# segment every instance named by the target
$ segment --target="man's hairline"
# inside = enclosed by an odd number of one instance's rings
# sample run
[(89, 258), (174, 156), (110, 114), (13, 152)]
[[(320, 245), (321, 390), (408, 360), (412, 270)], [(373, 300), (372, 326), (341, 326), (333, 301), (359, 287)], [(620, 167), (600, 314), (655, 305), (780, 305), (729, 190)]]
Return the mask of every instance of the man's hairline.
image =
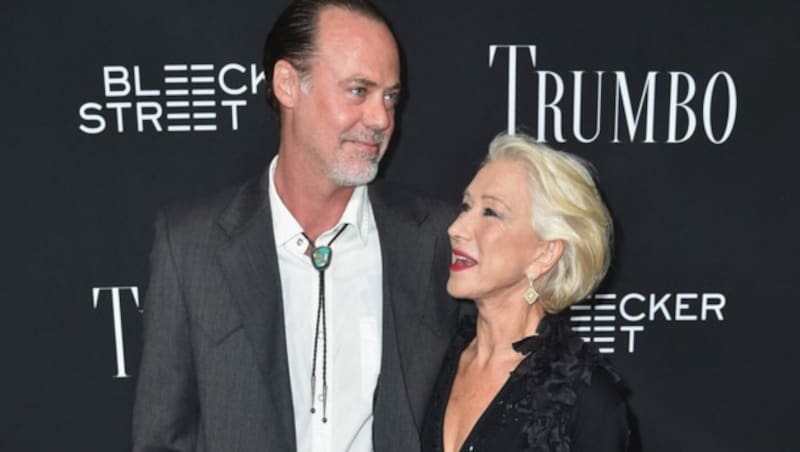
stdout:
[[(389, 26), (384, 19), (378, 19), (356, 9), (349, 8), (343, 5), (338, 5), (328, 4), (321, 6), (315, 15), (313, 23), (311, 41), (311, 50), (307, 56), (301, 58), (303, 61), (296, 65), (290, 61), (285, 59), (298, 73), (301, 83), (301, 87), (305, 86), (308, 91), (311, 87), (311, 68), (318, 58), (320, 24), (323, 13), (327, 10), (337, 9), (369, 20), (385, 27), (394, 42), (399, 57), (399, 44), (396, 37)], [(398, 87), (400, 83), (398, 80)]]

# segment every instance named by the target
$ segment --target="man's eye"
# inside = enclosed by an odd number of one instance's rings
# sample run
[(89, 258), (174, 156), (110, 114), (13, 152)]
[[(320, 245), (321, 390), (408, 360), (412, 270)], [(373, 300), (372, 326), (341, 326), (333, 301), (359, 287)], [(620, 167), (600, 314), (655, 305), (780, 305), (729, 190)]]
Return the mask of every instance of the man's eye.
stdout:
[(391, 92), (393, 93), (388, 93), (384, 96), (384, 100), (387, 105), (391, 106), (395, 106), (399, 102), (400, 94), (397, 92)]
[(367, 92), (366, 88), (360, 87), (355, 87), (350, 89), (350, 93), (356, 96), (363, 97), (366, 93)]
[(469, 204), (465, 202), (462, 202), (460, 205), (460, 212), (465, 212), (469, 210), (470, 208)]

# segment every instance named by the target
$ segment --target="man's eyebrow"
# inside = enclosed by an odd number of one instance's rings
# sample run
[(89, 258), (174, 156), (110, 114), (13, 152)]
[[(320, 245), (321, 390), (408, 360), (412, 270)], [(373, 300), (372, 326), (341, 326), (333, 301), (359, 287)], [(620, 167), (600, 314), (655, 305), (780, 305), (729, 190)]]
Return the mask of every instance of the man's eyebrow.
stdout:
[[(362, 77), (352, 77), (344, 80), (339, 85), (348, 85), (354, 83), (362, 85), (371, 88), (375, 88), (379, 85), (374, 81), (370, 79)], [(388, 91), (399, 91), (401, 87), (401, 83), (399, 82), (387, 88)]]

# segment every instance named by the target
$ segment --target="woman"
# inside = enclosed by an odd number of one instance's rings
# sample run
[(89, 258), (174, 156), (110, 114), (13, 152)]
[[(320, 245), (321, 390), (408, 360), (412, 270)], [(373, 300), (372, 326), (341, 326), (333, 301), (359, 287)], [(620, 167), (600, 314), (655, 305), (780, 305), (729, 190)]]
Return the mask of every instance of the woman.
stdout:
[(608, 268), (612, 221), (586, 166), (575, 156), (550, 149), (525, 136), (499, 135), (491, 144), (486, 161), (465, 191), (460, 215), (449, 228), (453, 253), (447, 290), (454, 297), (474, 300), (478, 317), (463, 322), (442, 367), (424, 425), (422, 439), (423, 451), (527, 451), (590, 452), (625, 451), (627, 441), (626, 406), (616, 384), (619, 379), (603, 358), (571, 331), (567, 319), (554, 315), (587, 296), (598, 284)]

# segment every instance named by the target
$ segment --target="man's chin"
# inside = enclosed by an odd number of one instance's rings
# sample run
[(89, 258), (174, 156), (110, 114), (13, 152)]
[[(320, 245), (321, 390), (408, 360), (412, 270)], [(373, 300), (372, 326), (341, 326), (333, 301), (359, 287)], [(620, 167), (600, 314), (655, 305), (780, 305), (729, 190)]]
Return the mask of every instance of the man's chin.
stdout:
[(348, 169), (346, 170), (334, 168), (331, 175), (332, 180), (338, 185), (343, 186), (354, 186), (365, 185), (374, 180), (377, 175), (378, 169), (378, 162), (374, 163), (370, 163), (368, 167), (356, 169)]

